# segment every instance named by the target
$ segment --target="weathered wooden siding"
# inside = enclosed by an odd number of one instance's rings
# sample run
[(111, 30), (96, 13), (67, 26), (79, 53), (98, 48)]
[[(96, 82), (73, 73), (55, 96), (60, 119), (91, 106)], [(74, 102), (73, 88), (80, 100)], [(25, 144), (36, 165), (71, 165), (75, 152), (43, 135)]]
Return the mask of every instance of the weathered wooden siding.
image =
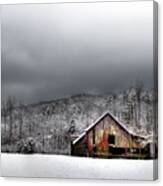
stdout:
[(75, 145), (72, 144), (71, 147), (71, 154), (74, 155), (83, 156), (87, 156), (87, 144), (85, 142), (85, 137), (83, 138)]
[[(110, 152), (111, 152), (111, 148), (117, 148), (125, 150), (132, 149), (141, 149), (142, 147), (141, 145), (134, 136), (129, 133), (123, 128), (113, 119), (108, 115), (101, 120), (87, 132), (85, 136), (81, 139), (74, 145), (73, 146), (73, 154), (77, 154), (80, 156), (93, 156), (97, 155), (109, 156)], [(109, 144), (109, 136), (112, 136), (110, 135), (114, 136), (114, 142), (113, 144)]]
[[(94, 144), (96, 148), (96, 152), (100, 152), (107, 153), (109, 150), (109, 135), (114, 135), (115, 137), (115, 147), (126, 148), (139, 148), (140, 146), (140, 144), (129, 134), (118, 125), (117, 124), (117, 123), (108, 116), (101, 121), (91, 130), (87, 133), (88, 136), (86, 140), (87, 145), (89, 153), (92, 153)], [(93, 142), (93, 130), (95, 133), (95, 145)]]

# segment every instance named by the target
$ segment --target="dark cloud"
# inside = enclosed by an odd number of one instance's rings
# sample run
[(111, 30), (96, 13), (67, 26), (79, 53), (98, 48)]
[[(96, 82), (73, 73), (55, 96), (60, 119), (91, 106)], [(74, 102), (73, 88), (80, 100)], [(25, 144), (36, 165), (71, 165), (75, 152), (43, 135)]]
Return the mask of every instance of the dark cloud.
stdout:
[(105, 93), (126, 88), (137, 79), (142, 80), (147, 87), (152, 87), (153, 71), (152, 50), (152, 6), (148, 5), (145, 9), (143, 3), (138, 4), (134, 7), (132, 3), (127, 4), (125, 3), (115, 6), (115, 3), (101, 4), (90, 4), (85, 4), (35, 5), (5, 5), (2, 9), (2, 95), (7, 96), (11, 95), (22, 101), (27, 103), (58, 98), (63, 96), (85, 92), (90, 92)]

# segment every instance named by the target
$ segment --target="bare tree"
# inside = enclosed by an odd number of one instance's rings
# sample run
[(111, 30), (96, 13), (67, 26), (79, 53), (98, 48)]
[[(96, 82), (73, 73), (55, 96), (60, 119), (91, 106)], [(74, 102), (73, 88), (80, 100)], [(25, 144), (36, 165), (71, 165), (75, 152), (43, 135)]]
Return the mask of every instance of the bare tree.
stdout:
[(7, 104), (6, 100), (3, 99), (2, 102), (1, 114), (4, 120), (4, 131), (6, 135), (7, 129)]
[[(141, 81), (136, 81), (136, 91), (138, 106), (138, 120), (140, 123), (141, 115), (141, 94), (143, 90), (144, 85), (143, 84)], [(140, 128), (140, 124), (141, 123), (137, 124), (138, 128)]]
[(20, 101), (19, 106), (18, 118), (19, 122), (19, 140), (23, 139), (22, 138), (23, 124), (23, 117), (24, 107)]
[(10, 140), (9, 138), (9, 143), (12, 143), (13, 137), (13, 113), (15, 102), (16, 104), (15, 98), (11, 97), (8, 97), (7, 102), (7, 112), (9, 116), (9, 136)]

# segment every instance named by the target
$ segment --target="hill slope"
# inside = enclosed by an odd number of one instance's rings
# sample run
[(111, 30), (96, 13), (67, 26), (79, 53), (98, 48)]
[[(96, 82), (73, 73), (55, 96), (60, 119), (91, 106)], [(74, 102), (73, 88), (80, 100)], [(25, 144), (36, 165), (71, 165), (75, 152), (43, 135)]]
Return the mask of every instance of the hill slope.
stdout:
[(133, 88), (121, 93), (102, 95), (93, 95), (83, 94), (61, 99), (29, 105), (21, 105), (18, 107), (7, 109), (2, 108), (2, 151), (17, 152), (20, 147), (26, 145), (24, 140), (32, 139), (33, 143), (36, 143), (37, 152), (47, 153), (64, 154), (70, 154), (70, 135), (79, 135), (87, 127), (105, 112), (108, 111), (114, 115), (132, 131), (141, 135), (148, 135), (153, 133), (154, 113), (153, 103), (154, 101), (152, 91), (142, 91), (139, 99), (136, 90)]

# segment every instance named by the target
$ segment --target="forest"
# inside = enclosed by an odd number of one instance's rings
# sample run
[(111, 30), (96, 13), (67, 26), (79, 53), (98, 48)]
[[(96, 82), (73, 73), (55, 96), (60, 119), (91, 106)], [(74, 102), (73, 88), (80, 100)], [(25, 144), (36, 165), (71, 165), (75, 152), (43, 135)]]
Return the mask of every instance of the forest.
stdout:
[(1, 151), (11, 153), (36, 153), (57, 154), (70, 155), (71, 142), (72, 138), (81, 134), (84, 130), (87, 127), (105, 112), (108, 111), (111, 113), (131, 131), (135, 133), (152, 139), (156, 135), (155, 131), (157, 130), (156, 122), (157, 118), (156, 107), (157, 100), (154, 91), (144, 88), (143, 84), (139, 84), (139, 85), (131, 87), (123, 91), (118, 91), (113, 93), (101, 94), (84, 94), (75, 95), (50, 101), (41, 102), (27, 105), (22, 103), (14, 97), (9, 97), (6, 99), (2, 99), (1, 112)]

